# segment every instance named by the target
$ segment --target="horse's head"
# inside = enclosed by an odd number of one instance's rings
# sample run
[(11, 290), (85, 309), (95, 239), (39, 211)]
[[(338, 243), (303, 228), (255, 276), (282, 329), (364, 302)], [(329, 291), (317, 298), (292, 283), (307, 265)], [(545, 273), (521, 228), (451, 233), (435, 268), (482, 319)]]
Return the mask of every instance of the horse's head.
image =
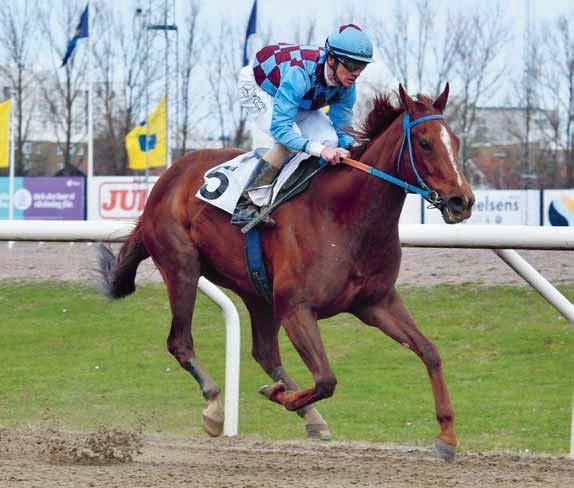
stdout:
[(405, 111), (402, 118), (403, 130), (403, 146), (397, 161), (399, 177), (416, 186), (421, 187), (431, 194), (425, 198), (441, 210), (444, 221), (449, 224), (458, 223), (469, 218), (475, 198), (470, 186), (463, 173), (460, 163), (459, 149), (460, 141), (449, 127), (443, 113), (448, 98), (449, 88), (448, 82), (443, 92), (433, 102), (429, 97), (419, 96), (414, 100), (408, 95), (400, 84), (399, 89), (399, 96)]

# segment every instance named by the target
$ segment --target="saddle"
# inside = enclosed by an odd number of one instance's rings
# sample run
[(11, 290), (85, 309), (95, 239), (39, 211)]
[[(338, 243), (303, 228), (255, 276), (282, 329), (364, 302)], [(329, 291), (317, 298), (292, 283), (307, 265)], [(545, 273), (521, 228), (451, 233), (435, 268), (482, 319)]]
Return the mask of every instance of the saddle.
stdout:
[[(267, 149), (256, 149), (210, 169), (204, 174), (204, 183), (196, 193), (196, 197), (231, 214), (234, 210), (250, 175), (259, 158), (265, 153)], [(285, 163), (276, 179), (274, 184), (254, 189), (250, 192), (250, 196), (255, 204), (259, 206), (273, 205), (285, 202), (307, 189), (310, 182), (310, 175), (319, 170), (323, 165), (319, 158), (303, 153), (298, 153)]]
[[(250, 175), (259, 158), (265, 153), (266, 149), (258, 149), (210, 169), (204, 176), (204, 183), (197, 193), (196, 197), (232, 214)], [(319, 158), (303, 153), (297, 153), (282, 168), (274, 183), (251, 191), (250, 196), (258, 206), (267, 205), (274, 209), (280, 204), (298, 195), (307, 189), (314, 174), (326, 166)], [(269, 282), (261, 250), (261, 228), (257, 225), (245, 232), (245, 251), (247, 270), (252, 284), (258, 295), (270, 303), (272, 302), (272, 288)]]

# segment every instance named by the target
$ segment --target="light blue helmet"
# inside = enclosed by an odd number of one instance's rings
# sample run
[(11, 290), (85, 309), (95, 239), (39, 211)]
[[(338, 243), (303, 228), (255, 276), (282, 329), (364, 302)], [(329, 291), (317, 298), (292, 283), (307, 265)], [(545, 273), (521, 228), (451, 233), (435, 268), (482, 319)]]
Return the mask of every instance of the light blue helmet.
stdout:
[(340, 57), (352, 59), (360, 62), (369, 63), (373, 62), (373, 45), (367, 34), (360, 29), (356, 24), (347, 24), (339, 27), (337, 31), (333, 33), (327, 38), (325, 46), (327, 52), (332, 54), (336, 57)]

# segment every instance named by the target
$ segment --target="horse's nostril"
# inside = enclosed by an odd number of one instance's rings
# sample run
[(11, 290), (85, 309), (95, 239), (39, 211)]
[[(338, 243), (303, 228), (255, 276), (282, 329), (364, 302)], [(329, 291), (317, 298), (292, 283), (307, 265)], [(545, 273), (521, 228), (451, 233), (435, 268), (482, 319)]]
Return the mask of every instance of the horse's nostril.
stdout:
[(447, 204), (450, 209), (455, 212), (461, 212), (465, 210), (468, 206), (470, 202), (469, 202), (468, 198), (456, 196), (457, 197), (453, 197), (449, 198)]

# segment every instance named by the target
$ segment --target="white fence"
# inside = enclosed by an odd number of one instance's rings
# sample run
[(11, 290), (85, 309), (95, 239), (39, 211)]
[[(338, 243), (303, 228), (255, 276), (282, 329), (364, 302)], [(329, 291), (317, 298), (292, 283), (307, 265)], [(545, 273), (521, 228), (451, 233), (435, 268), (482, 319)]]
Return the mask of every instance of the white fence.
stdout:
[[(574, 227), (557, 227), (553, 228), (522, 226), (460, 225), (453, 226), (437, 225), (400, 225), (400, 237), (403, 245), (417, 247), (485, 248), (492, 249), (568, 319), (574, 330), (574, 305), (512, 249), (543, 249), (570, 250), (574, 249)], [(133, 228), (133, 222), (99, 221), (0, 221), (0, 241), (123, 241)], [(200, 288), (222, 307), (226, 323), (227, 336), (226, 344), (225, 417), (224, 434), (230, 436), (238, 434), (239, 363), (239, 321), (237, 312), (232, 303), (223, 292), (203, 278), (199, 284)], [(574, 402), (573, 404), (570, 456), (574, 458)]]

